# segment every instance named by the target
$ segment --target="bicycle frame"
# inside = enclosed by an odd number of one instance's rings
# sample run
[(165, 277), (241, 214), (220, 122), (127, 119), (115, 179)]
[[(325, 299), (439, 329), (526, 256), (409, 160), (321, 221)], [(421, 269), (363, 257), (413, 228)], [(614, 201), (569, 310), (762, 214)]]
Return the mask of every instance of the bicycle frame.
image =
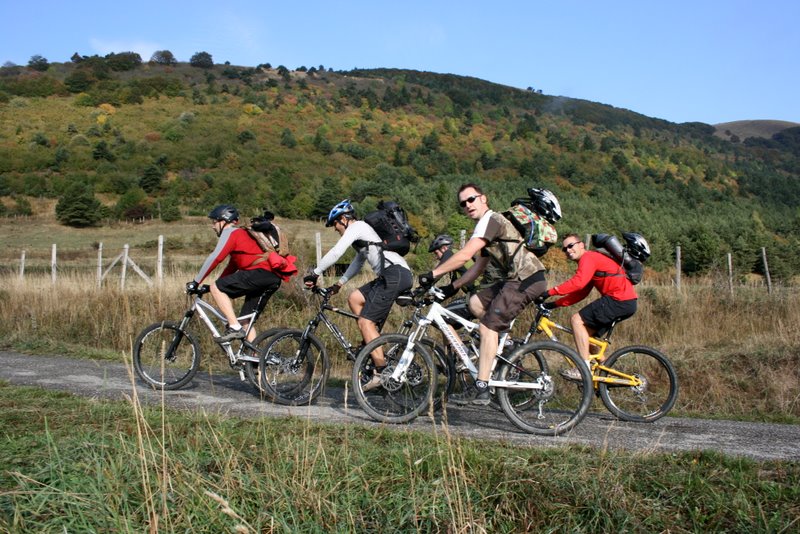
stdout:
[[(392, 375), (393, 380), (400, 381), (411, 362), (413, 355), (413, 346), (423, 339), (429, 326), (434, 323), (444, 336), (448, 344), (460, 359), (473, 378), (477, 377), (478, 371), (464, 346), (450, 328), (445, 319), (453, 320), (460, 324), (470, 335), (479, 328), (479, 324), (465, 319), (449, 310), (437, 302), (432, 302), (426, 315), (415, 315), (415, 320), (418, 324), (417, 328), (409, 334), (409, 341)], [(526, 383), (502, 381), (490, 379), (488, 383), (489, 387), (496, 387), (520, 389), (542, 389), (545, 387), (540, 383)], [(492, 364), (492, 375), (499, 359), (508, 363), (502, 355), (503, 348), (510, 332), (506, 331), (500, 335), (497, 352)]]
[[(598, 352), (590, 355), (590, 369), (595, 389), (600, 382), (609, 384), (639, 387), (643, 381), (637, 376), (626, 374), (604, 365), (605, 353), (610, 344), (609, 338), (611, 331), (603, 338), (589, 337), (589, 344), (598, 348)], [(550, 319), (549, 314), (540, 308), (534, 321), (525, 338), (525, 344), (533, 334), (540, 332), (553, 341), (560, 342), (554, 332), (559, 331), (572, 335), (574, 330), (561, 325)], [(599, 375), (598, 371), (603, 371), (607, 374), (603, 376)], [(611, 326), (612, 331), (616, 323)]]
[(310, 334), (314, 333), (320, 322), (325, 325), (330, 332), (346, 353), (348, 359), (355, 360), (356, 354), (353, 350), (353, 346), (345, 336), (341, 329), (326, 316), (325, 311), (330, 311), (356, 320), (358, 316), (345, 310), (332, 306), (328, 302), (329, 297), (325, 295), (321, 306), (318, 312), (308, 323), (302, 335), (304, 339)]

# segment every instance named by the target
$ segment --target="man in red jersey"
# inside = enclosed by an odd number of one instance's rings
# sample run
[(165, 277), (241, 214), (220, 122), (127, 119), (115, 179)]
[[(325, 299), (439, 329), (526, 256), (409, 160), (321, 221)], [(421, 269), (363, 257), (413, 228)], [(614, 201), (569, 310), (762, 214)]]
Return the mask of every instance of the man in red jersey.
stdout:
[[(235, 226), (239, 219), (239, 214), (235, 207), (230, 205), (221, 205), (214, 208), (208, 216), (212, 221), (212, 227), (219, 239), (214, 251), (208, 256), (195, 278), (187, 284), (187, 289), (194, 289), (224, 260), (229, 257), (229, 262), (217, 280), (210, 285), (210, 292), (220, 311), (227, 319), (227, 327), (222, 335), (214, 338), (220, 344), (245, 337), (243, 326), (239, 322), (233, 307), (232, 299), (244, 296), (245, 300), (240, 315), (245, 315), (255, 311), (261, 295), (268, 291), (266, 298), (261, 301), (259, 313), (272, 295), (280, 286), (282, 278), (271, 270), (270, 262), (264, 260), (264, 255), (258, 243), (242, 228)], [(250, 329), (249, 336), (251, 342), (255, 337), (255, 329)]]
[[(637, 295), (633, 286), (625, 274), (623, 267), (613, 259), (599, 252), (587, 250), (577, 234), (571, 233), (562, 240), (562, 250), (570, 260), (578, 263), (577, 271), (571, 279), (542, 293), (536, 300), (540, 302), (551, 296), (563, 296), (554, 302), (546, 303), (545, 307), (552, 308), (572, 305), (586, 298), (594, 287), (602, 296), (572, 315), (570, 320), (577, 349), (587, 366), (590, 359), (590, 350), (589, 337), (616, 321), (628, 318), (637, 311)], [(571, 378), (580, 380), (580, 372), (572, 367), (566, 374), (572, 374)]]

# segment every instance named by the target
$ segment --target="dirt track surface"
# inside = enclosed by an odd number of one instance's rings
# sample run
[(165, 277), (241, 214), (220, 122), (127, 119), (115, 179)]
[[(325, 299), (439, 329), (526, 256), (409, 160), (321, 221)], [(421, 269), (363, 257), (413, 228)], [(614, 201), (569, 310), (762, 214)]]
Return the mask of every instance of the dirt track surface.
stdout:
[[(345, 400), (343, 389), (331, 388), (311, 407), (285, 407), (262, 401), (252, 386), (235, 376), (210, 376), (202, 371), (186, 388), (176, 391), (156, 392), (133, 378), (124, 364), (111, 362), (53, 356), (36, 356), (0, 351), (0, 379), (16, 385), (33, 386), (71, 392), (77, 395), (99, 399), (122, 400), (131, 398), (134, 387), (141, 402), (151, 404), (164, 403), (171, 408), (206, 412), (245, 418), (290, 416), (309, 419), (322, 423), (336, 423), (381, 426), (366, 415), (352, 398)], [(711, 450), (733, 456), (746, 457), (757, 460), (787, 460), (800, 461), (800, 425), (789, 425), (696, 419), (664, 418), (652, 424), (622, 423), (606, 412), (600, 401), (595, 400), (590, 414), (569, 434), (557, 437), (541, 437), (520, 432), (499, 412), (489, 407), (447, 408), (447, 423), (451, 433), (471, 438), (498, 440), (524, 446), (557, 446), (565, 444), (582, 444), (600, 449), (661, 452)], [(430, 418), (420, 417), (411, 424), (390, 427), (423, 431), (434, 429)], [(442, 423), (442, 414), (437, 414), (436, 423)]]

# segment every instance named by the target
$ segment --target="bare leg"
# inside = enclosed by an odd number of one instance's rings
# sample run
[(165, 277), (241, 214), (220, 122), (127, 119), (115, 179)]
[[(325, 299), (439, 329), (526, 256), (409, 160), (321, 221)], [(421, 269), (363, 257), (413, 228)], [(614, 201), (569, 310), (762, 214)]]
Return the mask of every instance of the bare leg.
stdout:
[(490, 378), (491, 366), (496, 354), (499, 342), (499, 333), (490, 329), (482, 324), (479, 325), (480, 338), (480, 354), (478, 374), (477, 379), (488, 382)]
[(576, 313), (571, 316), (570, 320), (577, 349), (582, 358), (588, 365), (591, 353), (590, 352), (589, 340), (590, 334), (587, 327), (579, 313)]
[(215, 302), (220, 311), (225, 317), (228, 325), (232, 327), (240, 324), (239, 323), (233, 307), (233, 302), (229, 296), (218, 289), (216, 283), (210, 284), (210, 291)]

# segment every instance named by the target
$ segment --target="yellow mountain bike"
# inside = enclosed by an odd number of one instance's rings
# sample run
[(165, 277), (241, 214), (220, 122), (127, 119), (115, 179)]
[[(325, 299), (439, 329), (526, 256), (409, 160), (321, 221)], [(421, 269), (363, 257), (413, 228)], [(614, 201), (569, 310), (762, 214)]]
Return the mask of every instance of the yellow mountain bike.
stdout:
[[(590, 337), (590, 344), (593, 348), (590, 363), (593, 383), (595, 390), (608, 410), (621, 420), (637, 422), (653, 422), (667, 414), (672, 408), (677, 399), (679, 386), (676, 371), (667, 356), (652, 347), (641, 345), (623, 347), (606, 356), (616, 322), (597, 337)], [(572, 334), (572, 330), (555, 322), (550, 317), (552, 312), (539, 304), (536, 316), (525, 339), (526, 344), (532, 335), (541, 334), (554, 341), (558, 341), (556, 331)]]

